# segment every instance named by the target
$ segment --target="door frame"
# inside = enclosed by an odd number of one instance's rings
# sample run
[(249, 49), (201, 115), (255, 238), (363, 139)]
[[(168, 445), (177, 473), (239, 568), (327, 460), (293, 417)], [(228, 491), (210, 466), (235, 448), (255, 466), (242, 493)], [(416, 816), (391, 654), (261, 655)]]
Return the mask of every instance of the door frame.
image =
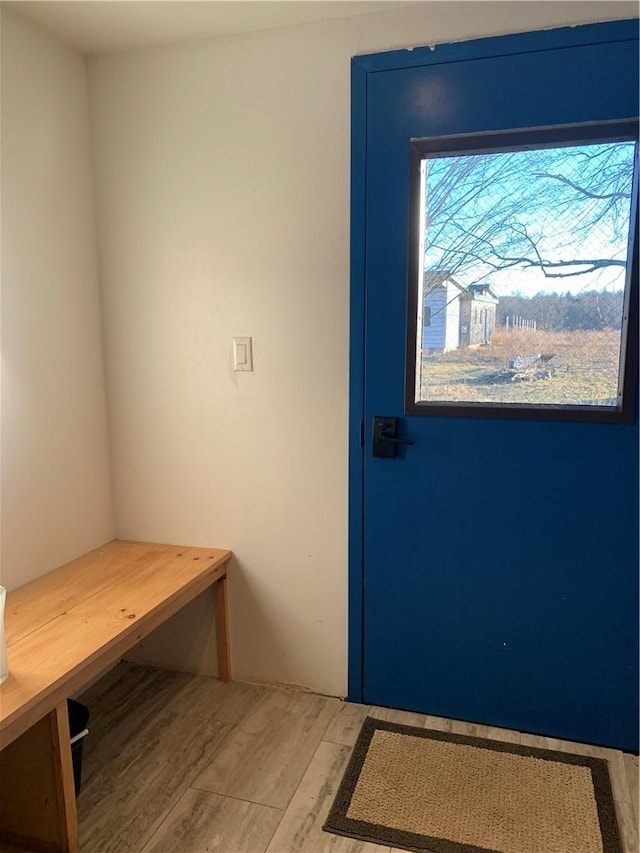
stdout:
[(638, 35), (638, 19), (623, 20), (504, 35), (419, 48), (356, 56), (351, 59), (351, 166), (350, 287), (350, 345), (348, 535), (348, 700), (354, 702), (363, 701), (364, 611), (363, 605), (364, 565), (364, 475), (365, 430), (364, 419), (366, 303), (366, 207), (367, 131), (367, 94), (369, 75), (387, 71), (477, 59), (623, 41)]

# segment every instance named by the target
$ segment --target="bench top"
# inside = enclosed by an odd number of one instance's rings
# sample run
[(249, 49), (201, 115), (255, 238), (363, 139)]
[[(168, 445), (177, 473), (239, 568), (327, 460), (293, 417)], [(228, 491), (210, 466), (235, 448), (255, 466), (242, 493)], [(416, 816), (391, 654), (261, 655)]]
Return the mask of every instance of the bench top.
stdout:
[(5, 612), (5, 628), (10, 676), (0, 688), (0, 749), (7, 745), (67, 697), (72, 695), (183, 606), (225, 576), (231, 551), (115, 540), (8, 594)]

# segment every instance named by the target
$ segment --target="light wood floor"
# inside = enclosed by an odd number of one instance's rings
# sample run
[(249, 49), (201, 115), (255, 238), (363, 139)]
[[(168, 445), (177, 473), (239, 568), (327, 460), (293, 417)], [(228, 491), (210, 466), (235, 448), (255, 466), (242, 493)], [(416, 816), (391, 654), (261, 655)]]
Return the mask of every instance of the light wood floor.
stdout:
[(80, 698), (91, 711), (90, 733), (85, 742), (83, 785), (78, 802), (82, 853), (135, 853), (314, 853), (390, 853), (389, 849), (324, 833), (320, 830), (365, 715), (399, 722), (607, 758), (625, 853), (638, 853), (638, 757), (618, 752), (400, 711), (343, 703), (336, 699), (289, 690), (233, 683), (122, 663)]

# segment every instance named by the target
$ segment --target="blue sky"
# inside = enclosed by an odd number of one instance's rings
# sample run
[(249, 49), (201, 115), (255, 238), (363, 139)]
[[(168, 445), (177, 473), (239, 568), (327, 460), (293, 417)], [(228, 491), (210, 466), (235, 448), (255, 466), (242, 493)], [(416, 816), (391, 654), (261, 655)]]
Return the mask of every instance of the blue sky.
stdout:
[[(492, 264), (502, 264), (490, 247), (498, 247), (498, 253), (510, 257), (539, 254), (546, 260), (555, 262), (579, 259), (626, 259), (629, 226), (630, 200), (619, 196), (631, 192), (635, 149), (632, 141), (429, 159), (425, 164), (426, 216), (433, 216), (425, 234), (425, 269), (454, 268), (454, 276), (465, 285), (480, 280), (490, 283), (500, 296), (517, 292), (531, 297), (540, 291), (570, 293), (594, 289), (622, 290), (625, 283), (625, 268), (612, 266), (580, 275), (549, 278), (538, 268), (524, 268), (520, 264), (507, 270), (492, 270)], [(551, 270), (572, 273), (584, 267), (568, 266)], [(483, 256), (481, 261), (465, 255), (469, 250)]]

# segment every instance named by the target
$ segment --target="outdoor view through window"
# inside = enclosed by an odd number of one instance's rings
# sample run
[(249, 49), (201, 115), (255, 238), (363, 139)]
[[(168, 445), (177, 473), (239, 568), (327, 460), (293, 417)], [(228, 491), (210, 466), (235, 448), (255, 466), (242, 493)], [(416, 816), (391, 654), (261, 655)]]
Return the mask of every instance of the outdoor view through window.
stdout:
[(446, 156), (426, 156), (421, 166), (421, 235), (417, 331), (416, 401), (458, 404), (490, 403), (511, 406), (617, 406), (620, 401), (620, 366), (635, 148), (635, 142), (618, 141), (577, 145)]

